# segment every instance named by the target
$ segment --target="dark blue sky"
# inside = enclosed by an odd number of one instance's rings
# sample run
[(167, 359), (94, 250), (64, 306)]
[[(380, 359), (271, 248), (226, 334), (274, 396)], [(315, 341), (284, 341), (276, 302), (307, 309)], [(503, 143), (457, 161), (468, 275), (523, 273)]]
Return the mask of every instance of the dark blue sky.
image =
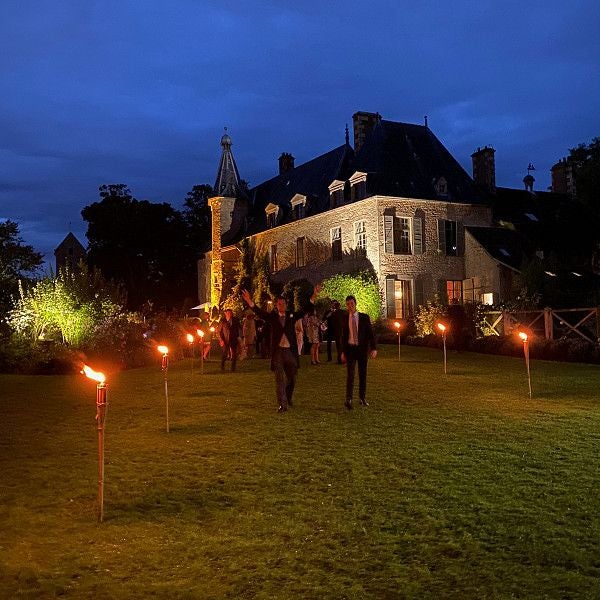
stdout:
[(358, 109), (380, 113), (385, 119), (418, 123), (428, 114), (430, 128), (471, 174), (471, 152), (486, 144), (496, 147), (497, 185), (521, 187), (528, 163), (535, 163), (536, 189), (546, 189), (550, 183), (549, 168), (573, 146), (600, 135), (600, 4), (598, 0), (492, 1), (328, 1), (182, 1), (3, 0), (0, 10), (0, 218), (18, 220), (24, 240), (52, 259), (52, 251), (71, 228), (86, 245), (80, 209), (98, 199), (98, 186), (104, 183), (127, 183), (136, 198), (169, 202), (178, 208), (193, 184), (214, 183), (223, 126), (228, 127), (241, 176), (253, 185), (276, 174), (280, 152), (293, 152), (297, 165), (344, 142), (344, 127)]

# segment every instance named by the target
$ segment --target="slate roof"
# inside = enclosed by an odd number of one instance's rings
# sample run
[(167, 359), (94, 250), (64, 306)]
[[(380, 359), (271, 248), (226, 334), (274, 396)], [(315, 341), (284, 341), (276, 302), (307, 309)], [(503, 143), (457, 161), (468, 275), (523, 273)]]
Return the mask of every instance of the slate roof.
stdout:
[(249, 190), (249, 196), (251, 200), (251, 207), (246, 235), (251, 235), (267, 228), (265, 209), (269, 202), (278, 205), (281, 212), (278, 220), (278, 224), (289, 222), (292, 218), (290, 201), (297, 193), (307, 197), (306, 216), (320, 213), (328, 209), (330, 205), (329, 192), (328, 186), (336, 179), (347, 179), (351, 174), (349, 166), (354, 156), (352, 148), (345, 144), (264, 182)]
[(510, 229), (498, 227), (478, 227), (469, 226), (464, 227), (486, 251), (496, 260), (515, 270), (520, 270), (523, 262), (530, 253), (534, 250), (528, 240), (521, 234), (517, 231)]
[(587, 255), (591, 250), (590, 244), (597, 238), (600, 225), (597, 218), (583, 203), (564, 194), (540, 191), (531, 191), (498, 187), (493, 202), (493, 217), (495, 222), (502, 226), (517, 229), (536, 249), (563, 254), (580, 255)]
[[(374, 194), (477, 204), (487, 204), (489, 200), (472, 179), (427, 126), (380, 120), (371, 133), (366, 138), (356, 157), (354, 170), (368, 172), (367, 189), (370, 196)], [(442, 176), (447, 181), (447, 195), (442, 196), (437, 193), (435, 184)]]

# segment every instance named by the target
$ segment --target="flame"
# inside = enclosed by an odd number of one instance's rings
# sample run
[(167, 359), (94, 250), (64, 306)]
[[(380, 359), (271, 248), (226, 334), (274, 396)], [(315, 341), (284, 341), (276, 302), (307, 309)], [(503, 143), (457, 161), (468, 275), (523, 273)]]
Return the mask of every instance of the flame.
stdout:
[(169, 351), (169, 349), (168, 347), (163, 345), (159, 345), (158, 347), (157, 345), (157, 350), (164, 355), (167, 355)]
[(205, 332), (204, 331), (199, 329), (198, 331), (197, 329), (197, 332), (200, 338), (203, 338), (205, 334)]
[(527, 334), (523, 332), (519, 332), (518, 335), (520, 339), (524, 342), (527, 342), (528, 340), (528, 336)]
[(400, 322), (396, 321), (395, 323), (394, 321), (394, 327), (399, 330), (401, 326)]
[(106, 379), (105, 375), (103, 373), (95, 371), (88, 366), (84, 364), (80, 373), (85, 374), (89, 378), (100, 383), (104, 383)]
[(446, 326), (444, 324), (440, 323), (438, 323), (437, 326), (438, 328), (442, 333), (446, 331)]
[(194, 339), (193, 335), (192, 335), (188, 333), (186, 336), (187, 341), (191, 344), (192, 342), (193, 344)]
[(214, 333), (215, 331), (215, 327), (213, 326), (211, 326), (209, 330), (210, 330), (210, 332)]

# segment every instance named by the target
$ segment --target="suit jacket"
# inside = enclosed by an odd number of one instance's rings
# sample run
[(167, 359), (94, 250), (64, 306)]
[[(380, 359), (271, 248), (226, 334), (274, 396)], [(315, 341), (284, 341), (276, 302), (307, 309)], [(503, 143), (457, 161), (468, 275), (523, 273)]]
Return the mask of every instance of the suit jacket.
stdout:
[(237, 341), (241, 334), (240, 324), (238, 319), (233, 315), (230, 322), (229, 322), (223, 317), (220, 322), (219, 327), (219, 338), (222, 343), (227, 346), (237, 344)]
[(302, 318), (308, 311), (306, 310), (295, 312), (286, 311), (283, 327), (277, 309), (270, 312), (261, 309), (256, 305), (250, 309), (262, 319), (269, 324), (271, 340), (271, 370), (274, 370), (274, 355), (279, 345), (282, 335), (285, 334), (289, 342), (292, 353), (298, 358), (299, 355), (295, 328), (295, 324), (297, 320)]
[[(365, 313), (358, 312), (358, 348), (359, 352), (367, 354), (371, 350), (376, 350), (376, 341), (371, 322), (369, 316)], [(350, 328), (349, 327), (349, 313), (344, 310), (344, 318), (342, 322), (342, 349), (346, 354), (349, 343)]]

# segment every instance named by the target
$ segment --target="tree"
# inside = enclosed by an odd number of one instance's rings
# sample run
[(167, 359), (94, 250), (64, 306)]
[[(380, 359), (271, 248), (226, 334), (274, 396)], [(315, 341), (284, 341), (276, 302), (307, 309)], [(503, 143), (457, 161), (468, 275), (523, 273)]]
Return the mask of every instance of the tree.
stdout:
[(576, 182), (577, 196), (591, 208), (593, 209), (597, 216), (600, 216), (600, 137), (595, 137), (590, 144), (580, 144), (576, 147), (570, 149), (570, 154), (569, 159), (574, 165), (575, 176)]
[(190, 245), (199, 253), (206, 251), (210, 248), (211, 240), (211, 210), (208, 204), (208, 200), (213, 194), (213, 188), (207, 184), (195, 185), (187, 195), (184, 201), (183, 218), (189, 230), (188, 232)]
[(181, 305), (186, 297), (193, 296), (195, 291), (196, 273), (195, 251), (188, 242), (188, 231), (182, 215), (167, 203), (152, 203), (148, 201), (139, 201), (133, 198), (128, 187), (123, 184), (112, 184), (99, 187), (101, 200), (84, 208), (82, 212), (83, 219), (88, 222), (87, 236), (89, 244), (88, 258), (91, 265), (99, 268), (105, 277), (123, 283), (127, 294), (127, 307), (137, 309), (149, 301), (159, 308), (173, 308)]
[(0, 223), (0, 314), (6, 314), (18, 293), (19, 280), (33, 278), (42, 265), (43, 258), (42, 254), (34, 250), (32, 246), (25, 244), (19, 234), (19, 226), (15, 221), (7, 220)]

